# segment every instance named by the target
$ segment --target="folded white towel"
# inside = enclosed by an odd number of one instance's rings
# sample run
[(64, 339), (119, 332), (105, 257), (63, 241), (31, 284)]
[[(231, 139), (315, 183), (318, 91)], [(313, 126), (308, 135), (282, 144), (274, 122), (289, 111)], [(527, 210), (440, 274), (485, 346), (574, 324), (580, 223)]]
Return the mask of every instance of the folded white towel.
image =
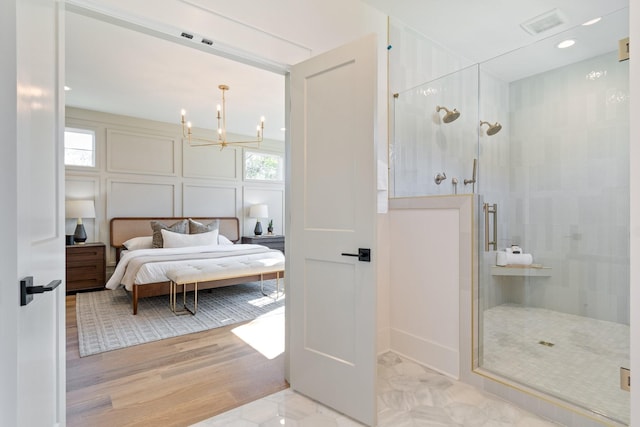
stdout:
[(496, 265), (500, 266), (511, 265), (529, 265), (533, 264), (533, 258), (531, 254), (518, 254), (510, 253), (506, 251), (496, 251)]

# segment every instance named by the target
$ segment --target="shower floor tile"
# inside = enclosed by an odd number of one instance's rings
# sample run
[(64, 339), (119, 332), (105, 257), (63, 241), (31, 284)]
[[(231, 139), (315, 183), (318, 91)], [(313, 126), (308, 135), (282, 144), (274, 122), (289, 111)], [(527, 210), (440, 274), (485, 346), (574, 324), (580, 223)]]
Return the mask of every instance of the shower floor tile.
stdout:
[(502, 305), (485, 310), (483, 318), (484, 327), (482, 367), (490, 371), (591, 410), (628, 424), (630, 416), (630, 393), (620, 389), (620, 367), (629, 367), (629, 326), (545, 309), (510, 305)]

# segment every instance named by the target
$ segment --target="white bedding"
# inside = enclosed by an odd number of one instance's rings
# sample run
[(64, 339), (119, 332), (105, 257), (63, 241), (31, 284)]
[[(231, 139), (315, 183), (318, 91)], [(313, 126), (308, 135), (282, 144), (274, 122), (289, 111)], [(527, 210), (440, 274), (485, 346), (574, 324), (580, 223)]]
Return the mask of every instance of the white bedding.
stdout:
[(261, 245), (247, 244), (238, 244), (234, 245), (223, 245), (171, 248), (141, 249), (124, 253), (111, 277), (105, 286), (110, 289), (116, 289), (123, 286), (130, 291), (134, 284), (144, 284), (168, 281), (166, 275), (168, 271), (186, 267), (202, 267), (208, 265), (248, 262), (269, 259), (284, 262), (284, 255), (279, 251)]

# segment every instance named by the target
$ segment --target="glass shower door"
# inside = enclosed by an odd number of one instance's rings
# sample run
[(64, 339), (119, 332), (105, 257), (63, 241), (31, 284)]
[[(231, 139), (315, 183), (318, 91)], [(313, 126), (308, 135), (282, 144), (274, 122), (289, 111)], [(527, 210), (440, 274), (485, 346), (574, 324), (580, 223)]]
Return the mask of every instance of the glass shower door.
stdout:
[[(550, 70), (509, 80), (495, 71), (509, 59), (502, 57), (495, 63), (489, 62), (480, 66), (480, 120), (500, 121), (503, 127), (499, 133), (488, 135), (485, 125), (480, 129), (478, 240), (479, 264), (477, 365), (482, 370), (623, 423), (629, 423), (629, 393), (621, 389), (620, 369), (629, 367), (629, 151), (628, 62), (619, 62), (616, 52), (609, 52)], [(484, 220), (488, 215), (489, 227), (485, 231)], [(485, 202), (490, 208), (486, 213), (482, 208)], [(493, 234), (494, 215), (497, 238)]]

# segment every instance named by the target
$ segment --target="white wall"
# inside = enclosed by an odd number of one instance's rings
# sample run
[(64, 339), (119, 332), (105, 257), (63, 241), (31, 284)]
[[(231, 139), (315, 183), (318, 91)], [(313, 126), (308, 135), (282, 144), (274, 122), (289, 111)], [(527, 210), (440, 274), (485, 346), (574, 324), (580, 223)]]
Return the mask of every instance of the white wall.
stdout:
[(382, 41), (386, 38), (386, 28), (380, 28), (380, 23), (386, 23), (386, 17), (375, 9), (359, 1), (328, 0), (320, 2), (313, 1), (293, 2), (286, 0), (275, 0), (267, 2), (258, 2), (254, 0), (238, 0), (231, 2), (223, 0), (164, 0), (160, 8), (152, 1), (104, 0), (74, 0), (74, 4), (120, 19), (159, 31), (173, 34), (185, 31), (214, 40), (214, 45), (229, 46), (228, 53), (234, 50), (245, 52), (250, 56), (264, 58), (270, 61), (291, 65), (373, 32), (378, 33)]
[[(3, 59), (3, 65), (0, 71), (0, 119), (5, 140), (0, 146), (0, 194), (3, 206), (0, 210), (0, 221), (4, 224), (18, 224), (18, 213), (17, 208), (6, 208), (7, 206), (16, 207), (18, 202), (17, 179), (18, 116), (17, 111), (18, 100), (16, 88), (17, 76), (19, 69), (17, 59), (16, 1), (4, 1), (0, 3), (0, 54)], [(18, 383), (18, 328), (15, 322), (1, 321), (0, 326), (0, 338), (3, 344), (0, 350), (0, 375), (3, 379), (0, 389), (0, 410), (5, 424), (14, 425), (18, 424), (17, 410), (18, 402), (16, 390)], [(16, 246), (19, 242), (17, 226), (8, 226), (0, 247), (0, 266), (3, 276), (0, 280), (0, 309), (3, 314), (2, 319), (8, 318), (15, 320), (20, 312), (17, 302), (19, 297), (19, 290), (16, 284), (19, 276)]]
[[(96, 137), (96, 168), (67, 167), (65, 175), (66, 199), (90, 199), (95, 201), (97, 219), (83, 219), (89, 241), (101, 241), (109, 246), (109, 222), (112, 217), (132, 216), (223, 216), (240, 218), (240, 235), (252, 235), (256, 220), (248, 217), (248, 209), (251, 204), (264, 203), (268, 205), (270, 218), (274, 220), (274, 234), (284, 234), (284, 183), (243, 180), (243, 148), (228, 147), (221, 151), (218, 147), (192, 147), (182, 139), (180, 124), (164, 123), (73, 108), (66, 108), (66, 127), (94, 130)], [(258, 151), (270, 152), (284, 155), (284, 143), (277, 141), (264, 141)], [(66, 219), (66, 234), (74, 234), (75, 219)], [(115, 251), (109, 250), (107, 264), (113, 266)]]
[(474, 196), (470, 195), (443, 197), (423, 197), (394, 199), (390, 201), (389, 221), (391, 289), (390, 308), (390, 345), (392, 350), (452, 377), (459, 378), (464, 354), (460, 353), (470, 346), (470, 338), (461, 334), (460, 315), (470, 310), (472, 274), (472, 214)]

